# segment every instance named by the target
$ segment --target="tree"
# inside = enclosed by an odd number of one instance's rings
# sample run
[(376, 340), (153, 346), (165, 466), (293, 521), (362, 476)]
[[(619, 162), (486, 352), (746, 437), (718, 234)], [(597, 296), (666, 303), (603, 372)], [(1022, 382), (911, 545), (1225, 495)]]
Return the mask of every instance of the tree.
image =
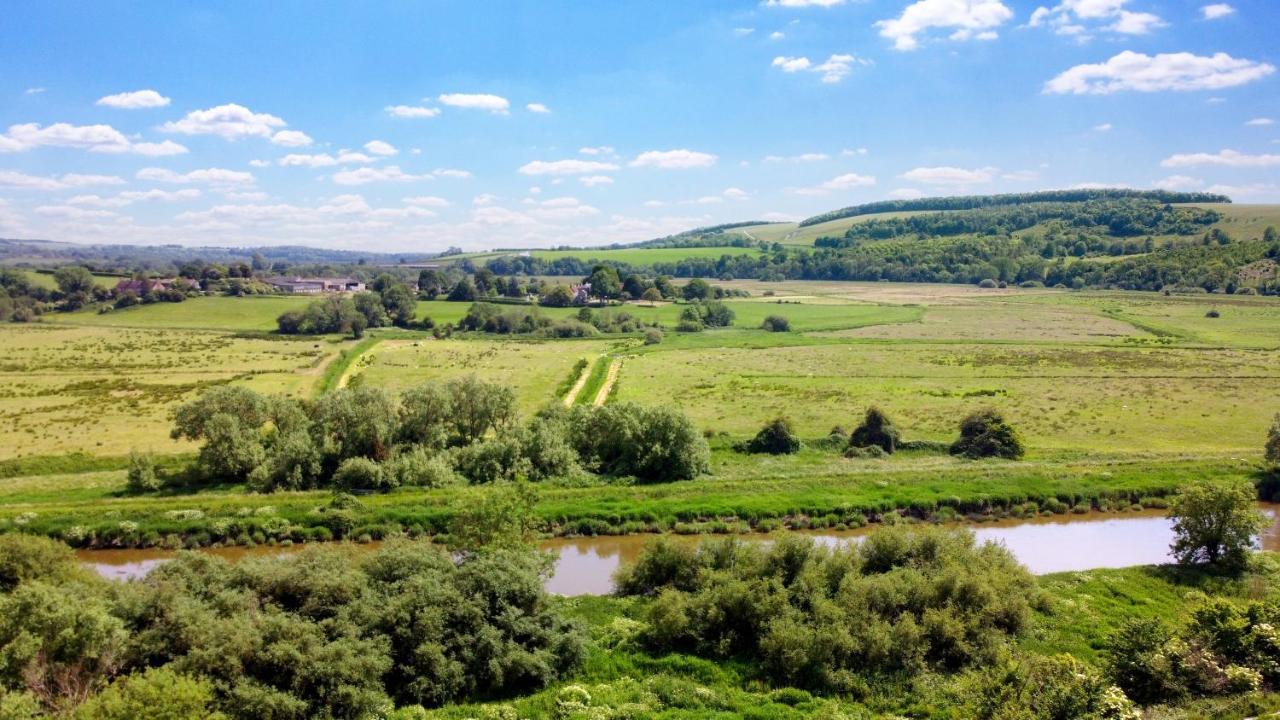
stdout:
[(951, 454), (974, 458), (1000, 457), (1010, 459), (1020, 458), (1026, 451), (1020, 436), (1014, 428), (1005, 421), (999, 412), (991, 408), (976, 411), (965, 418), (961, 423), (960, 436), (952, 445), (950, 449)]
[(362, 457), (378, 461), (386, 459), (393, 443), (398, 410), (392, 398), (380, 388), (360, 387), (342, 389), (322, 395), (314, 404), (312, 432), (314, 440), (333, 468), (347, 458)]
[(499, 432), (511, 425), (516, 420), (515, 395), (511, 388), (501, 384), (484, 382), (472, 375), (450, 381), (446, 387), (451, 397), (451, 422), (458, 444), (470, 444), (480, 439), (489, 431)]
[(1280, 414), (1276, 414), (1266, 440), (1264, 457), (1266, 462), (1273, 466), (1280, 466)]
[(64, 307), (71, 310), (77, 309), (89, 301), (95, 288), (95, 282), (93, 276), (86, 268), (79, 266), (64, 266), (54, 271), (54, 278), (59, 290), (62, 294)]
[(687, 283), (683, 288), (682, 292), (684, 299), (691, 301), (698, 300), (706, 300), (714, 297), (714, 292), (710, 284), (700, 278), (694, 278)]
[(477, 296), (477, 290), (475, 285), (469, 277), (464, 277), (455, 284), (447, 297), (447, 301), (462, 302), (473, 302)]
[(405, 285), (398, 282), (382, 291), (381, 296), (382, 303), (393, 324), (404, 327), (411, 323), (416, 313), (416, 299)]
[(567, 307), (572, 304), (574, 297), (572, 292), (567, 286), (560, 284), (556, 284), (545, 288), (539, 299), (539, 304), (549, 307)]
[(863, 422), (854, 430), (850, 437), (850, 447), (867, 447), (876, 446), (888, 453), (893, 453), (900, 439), (900, 433), (888, 418), (879, 408), (872, 406), (867, 409)]
[(586, 280), (591, 286), (591, 293), (597, 297), (611, 299), (619, 297), (622, 291), (622, 284), (616, 269), (610, 266), (602, 265), (596, 265)]
[(750, 453), (764, 453), (776, 455), (785, 454), (793, 454), (799, 451), (802, 445), (800, 439), (796, 436), (789, 420), (782, 416), (771, 421), (762, 428), (757, 435), (745, 444), (745, 450)]
[(655, 303), (661, 301), (663, 297), (660, 291), (655, 287), (646, 288), (640, 298), (643, 300), (650, 303)]
[(352, 300), (356, 311), (364, 317), (366, 322), (365, 328), (376, 328), (386, 326), (389, 322), (388, 315), (384, 307), (382, 297), (376, 292), (367, 291), (354, 294)]
[(438, 270), (428, 268), (420, 271), (418, 281), (418, 285), (419, 291), (422, 297), (427, 300), (432, 300), (444, 290), (446, 282), (444, 278)]
[(1219, 479), (1190, 484), (1180, 489), (1169, 504), (1169, 516), (1173, 521), (1174, 540), (1170, 550), (1180, 564), (1208, 563), (1227, 571), (1237, 571), (1243, 568), (1256, 536), (1270, 525), (1270, 521), (1256, 509), (1257, 492), (1252, 483), (1244, 479)]
[(149, 453), (143, 453), (135, 450), (130, 453), (129, 465), (126, 478), (126, 485), (129, 490), (136, 492), (144, 492), (157, 490), (163, 485), (157, 474), (154, 457)]

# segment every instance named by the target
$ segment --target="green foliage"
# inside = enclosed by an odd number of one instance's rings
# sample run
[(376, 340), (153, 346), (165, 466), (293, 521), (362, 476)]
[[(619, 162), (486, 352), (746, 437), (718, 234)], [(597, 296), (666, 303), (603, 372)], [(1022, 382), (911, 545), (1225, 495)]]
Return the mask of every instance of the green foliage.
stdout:
[(453, 467), (442, 453), (434, 453), (426, 447), (412, 447), (399, 451), (383, 468), (389, 485), (396, 486), (434, 488), (446, 487), (458, 484), (460, 480)]
[(976, 459), (994, 457), (1017, 459), (1023, 456), (1025, 449), (1020, 436), (1014, 428), (1006, 422), (999, 412), (991, 408), (976, 411), (965, 418), (961, 424), (959, 437), (950, 447), (951, 454)]
[(393, 398), (381, 389), (369, 387), (340, 389), (322, 396), (316, 401), (311, 412), (311, 435), (331, 468), (349, 458), (362, 457), (382, 462), (388, 456), (396, 434), (397, 407)]
[(149, 720), (206, 720), (225, 717), (211, 710), (213, 699), (213, 687), (208, 681), (185, 676), (167, 668), (155, 668), (136, 675), (125, 676), (115, 681), (100, 693), (76, 709), (75, 717), (84, 720), (136, 720), (143, 717)]
[(572, 292), (569, 287), (561, 284), (555, 284), (545, 288), (539, 299), (539, 304), (548, 307), (568, 307), (573, 303), (574, 297)]
[(132, 492), (144, 492), (158, 490), (163, 484), (157, 473), (155, 458), (151, 453), (140, 452), (135, 450), (130, 453), (128, 469), (126, 475), (126, 487)]
[(18, 533), (0, 534), (0, 593), (9, 592), (21, 584), (39, 580), (53, 582), (76, 577), (79, 569), (73, 553), (66, 545), (49, 539)]
[(518, 482), (498, 484), (486, 489), (478, 498), (473, 497), (457, 502), (449, 536), (451, 548), (473, 552), (489, 549), (505, 549), (532, 548), (537, 538), (538, 521), (534, 512), (538, 497), (536, 489), (527, 483)]
[(575, 406), (568, 421), (570, 440), (586, 468), (595, 472), (618, 476), (633, 476), (647, 482), (662, 482), (691, 479), (709, 470), (709, 448), (705, 440), (685, 415), (678, 410), (664, 407), (646, 407), (631, 403), (613, 403), (599, 407)]
[(802, 448), (802, 442), (795, 433), (790, 421), (786, 418), (780, 417), (769, 422), (750, 440), (744, 444), (743, 449), (747, 452), (757, 454), (761, 453), (777, 455), (786, 454), (794, 454)]
[(900, 433), (887, 416), (878, 408), (874, 406), (868, 408), (861, 424), (850, 435), (849, 447), (857, 448), (878, 447), (886, 453), (891, 454), (896, 450), (900, 441)]
[(1280, 412), (1275, 417), (1269, 430), (1266, 442), (1264, 448), (1264, 458), (1267, 463), (1273, 466), (1280, 466)]
[(1109, 685), (1098, 671), (1068, 655), (1045, 657), (1032, 655), (1024, 659), (1004, 662), (990, 669), (971, 673), (962, 681), (957, 700), (962, 717), (978, 720), (1140, 720), (1141, 713), (1121, 690)]
[(771, 332), (789, 332), (791, 329), (790, 321), (785, 317), (777, 315), (769, 315), (763, 321), (761, 327), (765, 330)]
[(1257, 491), (1252, 483), (1244, 480), (1214, 479), (1186, 485), (1174, 496), (1169, 505), (1169, 516), (1173, 521), (1174, 541), (1171, 546), (1171, 552), (1180, 564), (1208, 563), (1230, 572), (1242, 570), (1257, 535), (1271, 525), (1270, 520), (1256, 509)]
[(1002, 546), (975, 546), (972, 534), (934, 529), (883, 528), (869, 535), (863, 545), (825, 549), (806, 538), (784, 537), (766, 549), (730, 540), (704, 543), (693, 557), (659, 546), (660, 560), (639, 559), (640, 570), (626, 570), (619, 578), (628, 593), (658, 595), (648, 609), (645, 642), (658, 651), (683, 650), (718, 658), (757, 657), (772, 682), (839, 692), (857, 691), (869, 676), (919, 673), (928, 668), (950, 669), (989, 664), (998, 658), (1008, 639), (1024, 631), (1038, 593), (1033, 579)]
[(363, 313), (352, 298), (340, 295), (330, 295), (312, 302), (303, 310), (289, 310), (277, 317), (277, 329), (282, 334), (313, 334), (346, 333), (352, 332), (359, 322), (362, 329), (366, 327), (377, 327), (379, 323), (385, 324), (385, 316), (375, 312), (369, 304), (370, 299), (361, 299), (361, 305), (369, 314)]
[(383, 468), (377, 463), (365, 457), (350, 457), (343, 461), (334, 473), (332, 483), (335, 488), (346, 491), (357, 490), (380, 490), (391, 486), (395, 476), (383, 472)]

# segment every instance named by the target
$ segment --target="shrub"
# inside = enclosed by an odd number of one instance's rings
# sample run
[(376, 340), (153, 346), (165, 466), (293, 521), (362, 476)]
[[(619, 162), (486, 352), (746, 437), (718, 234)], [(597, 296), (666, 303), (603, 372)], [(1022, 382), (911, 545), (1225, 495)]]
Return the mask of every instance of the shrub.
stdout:
[(1216, 319), (1221, 317), (1220, 312), (1216, 309), (1212, 309), (1205, 313), (1205, 318)]
[(1204, 480), (1181, 488), (1169, 503), (1169, 516), (1173, 521), (1174, 540), (1170, 550), (1180, 564), (1208, 563), (1229, 571), (1242, 570), (1255, 537), (1270, 525), (1270, 521), (1256, 509), (1257, 492), (1252, 482), (1245, 479)]
[(1280, 412), (1275, 417), (1269, 430), (1267, 440), (1264, 447), (1264, 458), (1267, 463), (1271, 465), (1280, 467)]
[(119, 678), (100, 693), (76, 709), (75, 718), (86, 720), (135, 720), (143, 717), (156, 720), (206, 720), (217, 715), (210, 710), (213, 699), (213, 687), (207, 680), (182, 675), (167, 667), (149, 669), (142, 673)]
[(761, 325), (762, 329), (771, 332), (789, 332), (791, 329), (790, 324), (788, 319), (784, 317), (776, 315), (770, 315), (765, 318)]
[(422, 447), (415, 447), (400, 452), (387, 463), (383, 469), (393, 485), (400, 486), (434, 488), (450, 486), (458, 483), (460, 479), (445, 456)]
[(683, 413), (669, 407), (647, 407), (625, 402), (609, 404), (601, 407), (575, 406), (566, 424), (571, 442), (587, 470), (617, 476), (634, 476), (644, 481), (655, 482), (690, 479), (708, 471), (710, 454), (707, 442)]
[(335, 487), (345, 490), (370, 489), (387, 489), (390, 483), (379, 464), (367, 458), (361, 457), (353, 457), (343, 461), (333, 476), (332, 482)]
[(844, 457), (854, 459), (878, 459), (887, 457), (888, 455), (881, 447), (873, 445), (864, 447), (852, 446), (847, 447), (844, 453)]
[(993, 409), (988, 408), (974, 412), (964, 419), (960, 428), (960, 436), (952, 445), (950, 449), (951, 454), (974, 458), (1000, 457), (1010, 459), (1021, 458), (1025, 451), (1021, 438), (1014, 428), (1005, 421), (1000, 413)]
[(978, 287), (986, 289), (994, 289), (998, 287), (998, 282), (993, 279), (989, 278), (985, 279), (978, 283)]
[(163, 485), (157, 474), (154, 457), (149, 453), (145, 453), (134, 450), (130, 454), (128, 470), (126, 476), (126, 487), (133, 492), (145, 492), (158, 490)]
[(473, 484), (482, 484), (528, 477), (530, 469), (529, 461), (523, 456), (521, 439), (508, 434), (503, 436), (456, 448), (450, 451), (451, 462), (456, 471)]
[(644, 336), (644, 345), (653, 345), (661, 343), (663, 339), (663, 335), (660, 329), (654, 328), (650, 328), (645, 331)]
[(743, 449), (748, 453), (759, 454), (793, 454), (799, 451), (802, 445), (800, 440), (795, 434), (791, 424), (787, 418), (780, 417), (771, 421), (762, 428), (759, 433), (745, 444)]
[(900, 437), (899, 432), (889, 419), (879, 408), (873, 406), (868, 408), (862, 423), (854, 430), (850, 437), (850, 447), (878, 447), (886, 453), (892, 453), (896, 450)]

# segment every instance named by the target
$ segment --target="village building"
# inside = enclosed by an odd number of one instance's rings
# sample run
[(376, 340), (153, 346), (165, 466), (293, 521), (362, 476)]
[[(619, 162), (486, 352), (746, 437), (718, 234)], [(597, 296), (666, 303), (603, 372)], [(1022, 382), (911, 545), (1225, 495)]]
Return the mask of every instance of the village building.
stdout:
[(301, 294), (315, 294), (349, 292), (359, 292), (365, 290), (365, 284), (357, 279), (348, 277), (328, 278), (312, 277), (308, 278), (300, 277), (287, 278), (283, 277), (272, 277), (261, 280), (281, 292)]
[(150, 293), (173, 289), (185, 290), (190, 289), (192, 283), (184, 278), (157, 278), (135, 279), (121, 279), (116, 285), (113, 291), (118, 295), (129, 293), (139, 297)]

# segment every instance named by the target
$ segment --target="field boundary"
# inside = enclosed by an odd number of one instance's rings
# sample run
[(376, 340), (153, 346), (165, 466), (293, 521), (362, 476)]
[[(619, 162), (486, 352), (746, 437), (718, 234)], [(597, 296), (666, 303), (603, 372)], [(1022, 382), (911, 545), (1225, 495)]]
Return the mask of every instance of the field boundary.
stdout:
[(353, 347), (340, 350), (337, 357), (329, 362), (320, 381), (314, 388), (313, 395), (317, 397), (344, 386), (349, 381), (348, 372), (352, 365), (369, 350), (381, 341), (381, 338), (367, 338)]
[(603, 406), (607, 400), (618, 378), (622, 362), (622, 358), (614, 358), (610, 363), (604, 381), (596, 394), (593, 401), (593, 405), (597, 407)]
[(592, 367), (593, 363), (588, 363), (582, 367), (574, 384), (566, 394), (563, 399), (564, 406), (569, 407), (573, 405), (581, 391), (585, 386), (592, 372)]

